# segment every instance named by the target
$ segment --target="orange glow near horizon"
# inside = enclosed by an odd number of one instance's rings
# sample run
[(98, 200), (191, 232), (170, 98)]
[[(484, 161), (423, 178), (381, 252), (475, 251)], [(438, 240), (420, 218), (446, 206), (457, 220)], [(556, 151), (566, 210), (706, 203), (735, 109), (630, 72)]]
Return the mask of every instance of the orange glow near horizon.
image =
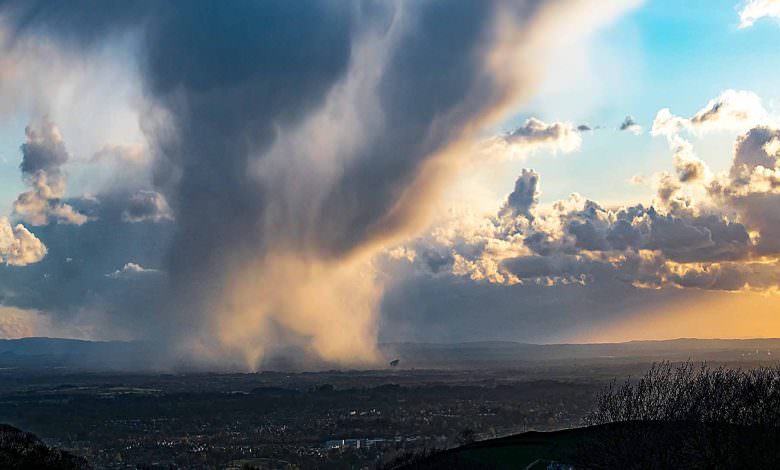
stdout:
[(647, 308), (627, 317), (622, 321), (596, 325), (572, 336), (571, 342), (621, 342), (635, 340), (659, 340), (683, 338), (699, 338), (704, 339), (723, 338), (734, 339), (757, 338), (780, 338), (780, 295), (749, 292), (732, 293), (722, 292), (706, 292), (700, 296), (673, 304)]

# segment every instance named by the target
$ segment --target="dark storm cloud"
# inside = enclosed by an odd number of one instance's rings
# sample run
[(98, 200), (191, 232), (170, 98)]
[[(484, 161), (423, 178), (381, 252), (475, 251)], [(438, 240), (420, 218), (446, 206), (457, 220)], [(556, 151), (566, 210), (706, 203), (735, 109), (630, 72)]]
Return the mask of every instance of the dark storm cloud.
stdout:
[[(193, 296), (208, 289), (188, 289), (194, 284), (214, 287), (230, 257), (235, 262), (263, 245), (265, 236), (258, 227), (267, 197), (265, 190), (253, 181), (247, 169), (250, 154), (264, 151), (272, 143), (276, 127), (299, 119), (320, 102), (334, 83), (344, 75), (350, 56), (356, 16), (375, 14), (380, 6), (305, 0), (298, 2), (192, 2), (182, 9), (174, 2), (141, 2), (130, 5), (85, 0), (80, 2), (4, 2), (6, 16), (14, 19), (16, 35), (47, 34), (71, 48), (91, 47), (104, 37), (130, 30), (141, 31), (143, 39), (139, 57), (148, 96), (172, 116), (172, 128), (151, 136), (158, 152), (156, 181), (174, 208), (177, 224), (167, 259), (175, 289), (172, 295)], [(116, 232), (129, 235), (137, 229), (117, 228), (108, 222), (137, 221), (159, 216), (161, 203), (157, 195), (149, 192), (134, 194), (119, 220), (115, 217), (98, 225), (105, 230), (112, 226)], [(134, 258), (125, 253), (100, 259), (100, 265), (111, 258), (109, 266), (90, 269), (90, 279), (80, 279), (81, 289), (93, 289), (92, 276), (101, 277)], [(24, 167), (44, 167), (52, 158), (36, 158)], [(58, 295), (49, 295), (46, 302), (56, 303)], [(37, 152), (33, 156), (49, 157), (53, 154)], [(50, 234), (43, 239), (54, 244)]]
[[(304, 263), (342, 261), (410, 227), (430, 185), (420, 183), (424, 165), (462, 136), (464, 130), (516, 92), (486, 64), (492, 45), (501, 38), (495, 31), (498, 8), (503, 8), (501, 27), (522, 28), (541, 5), (541, 1), (510, 2), (502, 1), (331, 2), (326, 0), (209, 2), (142, 1), (131, 4), (80, 0), (72, 2), (0, 2), (15, 39), (45, 35), (61, 47), (88, 53), (111, 37), (127, 33), (138, 40), (133, 49), (149, 110), (141, 120), (154, 162), (153, 191), (133, 192), (125, 185), (98, 195), (101, 204), (91, 213), (97, 220), (85, 226), (85, 233), (107, 237), (95, 245), (117, 249), (103, 260), (89, 260), (89, 269), (72, 275), (71, 290), (48, 287), (46, 301), (27, 298), (29, 307), (44, 303), (51, 308), (73, 310), (90, 299), (106, 300), (124, 286), (105, 274), (119, 272), (131, 263), (164, 271), (166, 286), (143, 298), (144, 313), (154, 317), (155, 334), (187, 335), (211, 327), (207, 317), (218, 314), (227, 286), (241, 283), (249, 271), (258, 277), (279, 267), (267, 260), (282, 246)], [(377, 114), (377, 128), (351, 129), (355, 141), (340, 147), (331, 172), (316, 167), (320, 156), (300, 142), (281, 158), (275, 146), (316, 116), (361, 73), (371, 77), (360, 83), (368, 100), (351, 98), (361, 120)], [(82, 257), (57, 244), (56, 237), (72, 240), (75, 234), (48, 225), (39, 232), (52, 247), (50, 263), (34, 271), (51, 279), (57, 269), (69, 273)], [(535, 121), (524, 139), (555, 139), (564, 134), (579, 142), (578, 131), (555, 124), (540, 129)], [(268, 301), (256, 324), (292, 321), (284, 317), (290, 299)], [(146, 250), (121, 240), (130, 234), (154, 236), (155, 246)], [(286, 274), (284, 289), (298, 281), (293, 274)], [(152, 260), (165, 241), (162, 264)], [(157, 220), (163, 224), (128, 223)], [(66, 257), (74, 261), (59, 266)], [(304, 329), (304, 336), (317, 335)]]
[(465, 123), (474, 117), (474, 109), (481, 109), (493, 99), (494, 85), (492, 77), (485, 75), (482, 67), (493, 11), (497, 2), (474, 2), (458, 0), (450, 2), (417, 2), (405, 4), (417, 23), (398, 43), (389, 59), (378, 89), (380, 103), (384, 114), (385, 129), (364, 145), (361, 158), (354, 159), (326, 197), (321, 217), (316, 225), (321, 232), (323, 250), (337, 253), (397, 230), (404, 222), (390, 215), (403, 192), (415, 179), (423, 163), (452, 139)]

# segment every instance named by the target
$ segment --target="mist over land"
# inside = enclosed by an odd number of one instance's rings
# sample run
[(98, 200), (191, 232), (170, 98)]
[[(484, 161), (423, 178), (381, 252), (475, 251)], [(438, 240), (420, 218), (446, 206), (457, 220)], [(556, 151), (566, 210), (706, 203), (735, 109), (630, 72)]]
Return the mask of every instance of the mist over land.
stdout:
[[(683, 361), (740, 362), (773, 361), (780, 353), (780, 339), (769, 338), (755, 339), (686, 339), (580, 344), (534, 344), (504, 341), (492, 341), (457, 343), (379, 343), (378, 348), (385, 360), (377, 366), (377, 370), (439, 369), (450, 370), (465, 370), (481, 368), (497, 369), (517, 367), (562, 365), (583, 362), (623, 364), (632, 362), (645, 363), (660, 361)], [(167, 372), (175, 373), (214, 372), (182, 361), (177, 367), (161, 368), (156, 358), (166, 349), (162, 346), (151, 342), (125, 342), (117, 341), (101, 342), (67, 339), (45, 338), (25, 338), (13, 340), (0, 340), (0, 366), (7, 370), (57, 370), (103, 372), (137, 372), (144, 373)], [(305, 360), (295, 361), (289, 353), (275, 358), (269, 357), (260, 370), (306, 372), (333, 369), (329, 364), (323, 363), (317, 368)], [(228, 369), (223, 372), (244, 372), (242, 363), (233, 370)], [(396, 358), (399, 362), (394, 366), (388, 364)]]

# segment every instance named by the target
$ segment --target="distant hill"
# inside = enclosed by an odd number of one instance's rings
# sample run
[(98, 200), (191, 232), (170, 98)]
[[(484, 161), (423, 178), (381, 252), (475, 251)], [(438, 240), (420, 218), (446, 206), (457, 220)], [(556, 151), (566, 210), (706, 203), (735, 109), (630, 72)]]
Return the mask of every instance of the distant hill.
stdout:
[(84, 370), (115, 370), (119, 371), (155, 369), (156, 362), (162, 349), (152, 343), (142, 342), (105, 341), (90, 341), (70, 339), (37, 337), (18, 339), (0, 340), (0, 368), (20, 368), (27, 369), (50, 368), (68, 368)]
[[(717, 361), (765, 361), (780, 358), (780, 339), (678, 339), (661, 341), (635, 341), (620, 343), (580, 344), (536, 344), (502, 341), (492, 341), (457, 343), (383, 343), (378, 346), (388, 361), (399, 358), (398, 367), (402, 369), (415, 368), (435, 368), (458, 369), (510, 366), (578, 360), (615, 362), (620, 361), (698, 360)], [(8, 368), (21, 369), (60, 368), (99, 371), (151, 371), (159, 369), (166, 350), (158, 344), (140, 341), (90, 341), (56, 338), (25, 338), (0, 341), (0, 369)], [(306, 368), (299, 365), (296, 369)]]
[(405, 368), (415, 367), (476, 368), (486, 364), (510, 366), (514, 364), (582, 360), (626, 361), (689, 360), (726, 361), (769, 360), (780, 359), (780, 339), (682, 339), (651, 341), (634, 341), (619, 343), (569, 344), (536, 344), (501, 341), (454, 343), (386, 343), (379, 346), (386, 356), (400, 359), (399, 366)]
[(34, 435), (20, 430), (8, 425), (0, 424), (0, 468), (7, 470), (23, 469), (50, 470), (78, 470), (91, 468), (87, 462), (82, 458), (60, 450), (49, 448)]

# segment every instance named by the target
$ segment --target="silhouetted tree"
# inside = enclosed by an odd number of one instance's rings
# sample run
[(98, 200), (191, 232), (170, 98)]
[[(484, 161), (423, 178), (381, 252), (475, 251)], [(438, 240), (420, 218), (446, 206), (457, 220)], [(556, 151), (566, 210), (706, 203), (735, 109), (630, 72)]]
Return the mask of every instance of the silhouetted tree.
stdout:
[(690, 362), (676, 365), (665, 362), (655, 365), (641, 378), (618, 385), (614, 382), (600, 395), (594, 408), (585, 419), (586, 424), (595, 426), (592, 436), (582, 446), (577, 456), (580, 463), (590, 468), (775, 468), (780, 462), (780, 367), (749, 369), (710, 368), (704, 364), (697, 366)]

